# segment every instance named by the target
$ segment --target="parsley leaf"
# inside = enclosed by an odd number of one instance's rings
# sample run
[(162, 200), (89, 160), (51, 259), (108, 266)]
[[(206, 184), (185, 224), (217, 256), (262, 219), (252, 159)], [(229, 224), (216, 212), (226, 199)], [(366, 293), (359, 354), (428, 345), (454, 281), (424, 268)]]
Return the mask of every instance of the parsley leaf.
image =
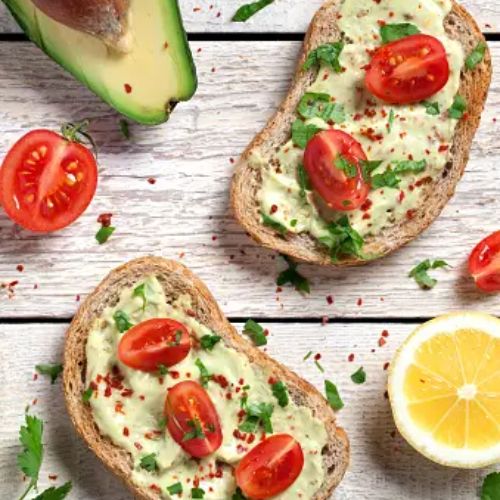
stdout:
[(277, 285), (282, 286), (289, 283), (293, 285), (297, 291), (306, 293), (310, 293), (310, 286), (308, 280), (297, 271), (298, 264), (294, 262), (287, 256), (281, 255), (285, 260), (289, 267), (285, 270), (280, 273), (277, 279)]
[(377, 189), (385, 187), (393, 188), (397, 188), (399, 186), (400, 180), (396, 175), (394, 171), (389, 167), (385, 172), (378, 174), (373, 175), (371, 178), (371, 185), (372, 189)]
[(328, 229), (329, 235), (321, 238), (320, 241), (330, 249), (330, 254), (332, 261), (337, 262), (342, 257), (351, 255), (363, 258), (362, 252), (362, 248), (364, 244), (364, 240), (360, 234), (351, 227), (349, 220), (347, 216), (342, 216), (337, 222), (333, 222), (328, 225)]
[(202, 336), (200, 340), (201, 347), (205, 350), (210, 351), (212, 351), (216, 344), (221, 341), (222, 337), (215, 335), (207, 335), (209, 334)]
[(351, 380), (356, 384), (361, 384), (365, 383), (366, 379), (366, 373), (363, 368), (364, 367), (360, 367), (356, 372), (351, 375)]
[(418, 285), (423, 289), (428, 290), (434, 288), (437, 283), (437, 279), (431, 278), (428, 274), (428, 270), (442, 268), (449, 266), (444, 260), (436, 260), (432, 262), (428, 259), (426, 259), (411, 270), (408, 276), (414, 278)]
[(302, 149), (306, 148), (307, 144), (312, 137), (322, 130), (322, 129), (312, 124), (306, 125), (302, 120), (298, 119), (293, 122), (292, 127), (292, 140), (294, 144)]
[(254, 433), (261, 424), (266, 434), (267, 433), (272, 434), (273, 430), (271, 419), (274, 410), (274, 406), (269, 403), (261, 403), (259, 404), (245, 404), (243, 409), (246, 413), (246, 419), (238, 428), (243, 432)]
[(383, 162), (382, 160), (378, 161), (379, 160), (376, 161), (360, 160), (360, 164), (364, 180), (369, 183), (371, 182), (371, 173), (379, 167)]
[(276, 398), (280, 407), (286, 407), (289, 403), (289, 398), (287, 386), (281, 381), (272, 384), (272, 393)]
[(307, 57), (303, 67), (304, 70), (308, 70), (321, 63), (331, 66), (335, 72), (340, 73), (342, 70), (339, 59), (344, 47), (344, 42), (334, 42), (336, 43), (325, 44), (320, 46), (314, 50), (310, 51)]
[(159, 373), (161, 376), (165, 376), (168, 374), (168, 370), (166, 366), (163, 364), (158, 364), (157, 368)]
[(481, 500), (500, 500), (500, 472), (492, 472), (486, 476), (483, 483), (481, 493)]
[(183, 491), (182, 484), (179, 482), (178, 482), (166, 487), (167, 490), (170, 495), (181, 494)]
[(206, 437), (203, 431), (200, 420), (196, 417), (192, 420), (187, 421), (188, 426), (193, 429), (192, 430), (184, 434), (182, 441), (184, 442), (195, 439), (203, 439)]
[(398, 24), (386, 24), (380, 27), (380, 35), (383, 43), (385, 44), (413, 35), (420, 33), (418, 27), (410, 23), (402, 23)]
[(63, 500), (68, 494), (72, 488), (72, 482), (68, 482), (63, 485), (59, 487), (51, 487), (45, 490), (39, 495), (32, 500)]
[(439, 104), (440, 103), (436, 102), (431, 103), (431, 102), (424, 101), (423, 104), (424, 105), (426, 109), (426, 113), (430, 115), (434, 115), (435, 116), (440, 114), (440, 109)]
[(84, 403), (88, 403), (90, 400), (92, 396), (94, 391), (92, 387), (88, 387), (83, 393), (82, 396), (82, 400)]
[(144, 456), (140, 459), (140, 467), (145, 470), (149, 472), (153, 472), (157, 470), (158, 469), (158, 465), (156, 459), (156, 455), (155, 453), (151, 453), (151, 454)]
[(51, 379), (51, 384), (54, 384), (58, 377), (63, 371), (63, 364), (40, 364), (35, 367), (36, 371), (40, 374), (49, 376)]
[(465, 99), (461, 96), (457, 94), (454, 99), (452, 106), (448, 109), (448, 114), (450, 118), (460, 120), (463, 116), (467, 109), (467, 103)]
[(254, 2), (243, 5), (237, 10), (232, 19), (233, 22), (245, 22), (254, 15), (261, 10), (275, 1), (273, 0), (259, 0)]
[(142, 299), (143, 303), (142, 310), (144, 311), (146, 307), (147, 302), (146, 291), (146, 284), (144, 283), (135, 288), (133, 291), (133, 297), (138, 297)]
[(337, 388), (335, 384), (328, 380), (325, 380), (325, 391), (327, 400), (331, 407), (335, 410), (339, 410), (343, 408), (344, 404), (340, 396)]
[(259, 324), (251, 319), (248, 319), (244, 326), (243, 332), (249, 336), (250, 336), (254, 344), (259, 347), (267, 344), (267, 339), (264, 328)]
[(473, 50), (467, 57), (465, 61), (466, 68), (469, 70), (474, 70), (478, 64), (479, 64), (483, 61), (486, 51), (487, 47), (485, 43), (481, 41)]
[[(367, 179), (370, 175), (366, 173), (367, 169), (366, 168), (364, 176), (366, 181), (370, 182), (372, 189), (377, 189), (385, 187), (393, 188), (397, 188), (401, 180), (397, 175), (411, 172), (415, 173), (419, 173), (425, 170), (427, 163), (425, 159), (420, 161), (410, 160), (395, 161), (391, 163), (395, 168), (390, 167), (383, 173), (376, 174)], [(375, 164), (379, 162), (372, 162)]]
[(23, 497), (35, 486), (36, 489), (43, 456), (43, 445), (42, 441), (43, 429), (43, 421), (34, 416), (26, 415), (25, 420), (26, 426), (21, 426), (19, 434), (19, 440), (23, 450), (17, 457), (17, 462), (18, 466), (21, 470), (30, 480), (28, 487)]
[(339, 154), (334, 162), (334, 166), (338, 169), (345, 173), (346, 177), (350, 179), (356, 177), (357, 173), (357, 169), (356, 165), (349, 162), (343, 155)]
[(198, 488), (192, 488), (191, 491), (191, 498), (194, 499), (203, 499), (205, 495), (205, 491), (203, 489), (196, 487)]
[(394, 161), (392, 164), (394, 165), (394, 173), (398, 174), (399, 173), (407, 173), (411, 172), (416, 173), (420, 173), (424, 171), (427, 166), (427, 161), (424, 159), (419, 161), (411, 160)]
[(206, 388), (208, 384), (208, 382), (212, 377), (203, 363), (198, 357), (195, 362), (195, 364), (198, 368), (200, 372), (201, 385)]
[(113, 317), (116, 327), (120, 333), (122, 333), (128, 330), (133, 326), (132, 323), (130, 323), (128, 315), (123, 311), (122, 310), (118, 310), (114, 313)]
[(102, 226), (98, 231), (95, 236), (95, 237), (100, 246), (101, 245), (107, 242), (110, 237), (114, 232), (116, 228), (111, 226)]
[(232, 497), (232, 500), (248, 500), (246, 496), (244, 496), (244, 495), (239, 487), (238, 487)]
[(261, 212), (261, 215), (263, 220), (263, 224), (266, 226), (270, 227), (279, 233), (283, 236), (289, 231), (286, 227), (263, 212)]
[(129, 126), (129, 123), (124, 119), (120, 119), (119, 124), (121, 133), (125, 139), (129, 140), (131, 137)]
[(332, 121), (339, 124), (345, 121), (346, 117), (343, 105), (331, 102), (329, 94), (308, 92), (301, 99), (297, 108), (297, 112), (305, 119), (320, 118), (327, 122)]
[(388, 120), (388, 132), (391, 133), (395, 118), (395, 114), (393, 109), (391, 109)]
[(307, 197), (306, 196), (306, 191), (310, 190), (311, 188), (309, 177), (306, 171), (304, 166), (300, 163), (297, 168), (297, 173), (298, 181), (300, 188), (300, 196), (303, 198)]

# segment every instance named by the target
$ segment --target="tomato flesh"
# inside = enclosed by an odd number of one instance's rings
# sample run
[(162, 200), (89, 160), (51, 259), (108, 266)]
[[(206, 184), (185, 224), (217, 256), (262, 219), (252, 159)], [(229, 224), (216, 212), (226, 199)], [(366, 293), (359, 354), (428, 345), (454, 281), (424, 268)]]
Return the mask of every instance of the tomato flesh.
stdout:
[(203, 458), (213, 453), (221, 446), (223, 437), (218, 413), (209, 395), (201, 385), (193, 381), (183, 381), (169, 389), (165, 403), (164, 414), (167, 420), (167, 427), (172, 438), (191, 456), (197, 458)]
[(118, 356), (121, 362), (130, 367), (139, 370), (149, 372), (156, 371), (160, 365), (170, 367), (182, 361), (189, 353), (191, 346), (189, 333), (184, 325), (172, 319), (154, 318), (143, 322), (131, 328), (122, 336), (118, 348)]
[(300, 474), (304, 465), (304, 456), (301, 446), (292, 436), (285, 434), (278, 434), (270, 437), (260, 443), (247, 454), (238, 465), (235, 472), (236, 482), (246, 496), (252, 499), (263, 500), (274, 496), (284, 491), (292, 485)]
[(500, 231), (497, 231), (483, 240), (475, 247), (470, 256), (468, 263), (469, 271), (475, 281), (477, 286), (482, 290), (488, 292), (500, 292)]
[(95, 193), (97, 185), (97, 166), (95, 158), (86, 147), (76, 142), (72, 142), (49, 130), (36, 130), (25, 135), (10, 149), (0, 169), (0, 199), (3, 207), (9, 217), (23, 228), (37, 232), (50, 232), (64, 228), (76, 220), (85, 210), (90, 203)]
[[(313, 188), (327, 204), (332, 209), (344, 211), (349, 211), (360, 207), (366, 199), (370, 191), (370, 187), (363, 177), (360, 161), (367, 159), (361, 145), (351, 136), (344, 132), (336, 130), (326, 130), (315, 135), (308, 143), (304, 155), (304, 166)], [(353, 175), (339, 168), (339, 161), (347, 162), (354, 168)]]
[(409, 36), (382, 46), (375, 52), (366, 72), (365, 84), (369, 92), (385, 102), (393, 104), (406, 104), (419, 102), (432, 96), (444, 87), (449, 79), (450, 71), (445, 49), (443, 45), (437, 38), (427, 35), (418, 34)]

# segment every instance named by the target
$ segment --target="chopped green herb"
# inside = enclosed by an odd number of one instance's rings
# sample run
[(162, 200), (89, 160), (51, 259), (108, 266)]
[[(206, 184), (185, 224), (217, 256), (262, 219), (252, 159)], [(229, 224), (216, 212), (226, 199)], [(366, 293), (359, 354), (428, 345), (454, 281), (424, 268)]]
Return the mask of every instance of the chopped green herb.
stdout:
[(437, 283), (437, 280), (429, 276), (428, 271), (432, 269), (444, 268), (450, 266), (443, 260), (436, 260), (432, 262), (428, 259), (426, 259), (411, 270), (408, 276), (414, 278), (418, 285), (423, 289), (428, 290), (434, 288)]
[(94, 391), (92, 387), (88, 387), (83, 393), (82, 396), (82, 400), (84, 403), (88, 403), (90, 400), (92, 396)]
[(296, 227), (296, 226), (298, 222), (298, 220), (296, 219), (292, 219), (290, 222), (290, 226), (292, 227)]
[(222, 337), (215, 335), (208, 335), (208, 334), (201, 337), (200, 342), (201, 346), (204, 350), (211, 351), (214, 349), (215, 345), (221, 341)]
[[(192, 488), (191, 493), (191, 497), (194, 499), (203, 499), (205, 495), (205, 491), (203, 489), (199, 488)], [(274, 0), (270, 0), (272, 1)]]
[(362, 171), (363, 177), (365, 181), (371, 183), (371, 175), (373, 171), (380, 167), (383, 162), (382, 160), (378, 161), (377, 161), (360, 160), (360, 164)]
[(95, 237), (98, 243), (101, 245), (107, 242), (110, 237), (114, 232), (116, 228), (111, 226), (102, 226), (97, 232)]
[(424, 101), (423, 104), (424, 105), (426, 109), (426, 113), (430, 115), (434, 115), (435, 116), (440, 114), (440, 107), (438, 102), (432, 102), (434, 103)]
[(308, 280), (297, 271), (298, 264), (294, 263), (289, 256), (281, 255), (285, 260), (289, 267), (285, 270), (280, 273), (277, 279), (277, 285), (282, 286), (289, 283), (294, 286), (297, 291), (305, 293), (310, 293), (310, 286)]
[(465, 61), (466, 68), (469, 70), (474, 70), (478, 64), (479, 64), (483, 61), (486, 51), (487, 47), (485, 43), (481, 41), (473, 50), (467, 57)]
[(158, 465), (156, 459), (156, 455), (155, 453), (151, 453), (151, 454), (144, 456), (140, 459), (140, 467), (145, 470), (149, 472), (153, 472), (157, 470), (158, 469)]
[(32, 500), (63, 500), (68, 495), (72, 488), (72, 482), (68, 482), (59, 487), (51, 487), (45, 490), (40, 494)]
[(331, 98), (328, 94), (322, 93), (313, 93), (309, 92), (303, 96), (297, 108), (298, 114), (305, 119), (320, 118), (326, 122), (333, 122), (339, 124), (344, 122), (346, 118), (344, 107), (343, 105), (331, 102)]
[(483, 483), (481, 493), (481, 500), (500, 500), (500, 472), (492, 472), (486, 476)]
[(398, 24), (386, 24), (380, 27), (380, 35), (383, 43), (385, 44), (413, 35), (420, 33), (420, 31), (417, 26), (409, 23), (402, 23)]
[(310, 351), (304, 356), (303, 361), (306, 361), (313, 353), (313, 351)]
[(167, 422), (167, 421), (166, 417), (162, 417), (159, 421), (158, 419), (158, 427), (160, 430), (164, 430), (166, 428)]
[(245, 432), (254, 433), (261, 424), (266, 433), (273, 434), (273, 429), (271, 419), (274, 410), (274, 406), (269, 403), (261, 403), (259, 404), (245, 404), (244, 408), (243, 408), (246, 413), (245, 421), (239, 426), (239, 430)]
[(311, 124), (306, 125), (301, 119), (298, 119), (293, 122), (292, 127), (292, 140), (295, 145), (302, 149), (306, 148), (307, 144), (316, 134), (323, 130), (315, 125)]
[(260, 0), (243, 5), (237, 10), (232, 19), (233, 22), (245, 22), (254, 15), (261, 10), (275, 1), (273, 0)]
[(144, 283), (135, 288), (133, 291), (133, 297), (139, 297), (143, 302), (142, 310), (144, 311), (146, 307), (147, 303), (146, 290), (146, 284)]
[(388, 120), (388, 132), (391, 133), (395, 118), (395, 114), (393, 109), (391, 109)]
[(321, 373), (324, 373), (325, 371), (323, 367), (318, 360), (315, 360), (315, 364), (318, 369)]
[(32, 488), (37, 488), (38, 479), (44, 453), (42, 440), (43, 430), (43, 421), (34, 416), (25, 415), (25, 426), (21, 426), (19, 434), (19, 440), (23, 451), (17, 455), (17, 465), (24, 474), (30, 481), (24, 495), (20, 498), (24, 498)]
[(183, 490), (182, 484), (179, 482), (178, 482), (166, 487), (167, 490), (170, 495), (181, 494), (182, 494)]
[(303, 165), (299, 164), (297, 168), (297, 173), (298, 181), (300, 188), (300, 196), (303, 198), (307, 197), (306, 196), (306, 191), (310, 190), (311, 188), (309, 177)]
[(366, 373), (363, 368), (364, 367), (360, 367), (356, 372), (351, 375), (351, 380), (356, 384), (361, 384), (365, 383), (366, 379)]
[(346, 177), (350, 179), (356, 177), (357, 173), (357, 168), (355, 164), (349, 162), (347, 158), (340, 154), (339, 154), (334, 162), (334, 166), (345, 173)]
[(335, 410), (339, 410), (343, 408), (344, 404), (340, 396), (337, 388), (335, 384), (328, 380), (325, 380), (325, 391), (327, 400), (331, 407)]
[(308, 70), (317, 65), (324, 64), (332, 67), (335, 72), (340, 73), (342, 70), (339, 59), (344, 47), (344, 42), (334, 42), (336, 43), (325, 44), (320, 46), (314, 50), (310, 51), (303, 67), (304, 70)]
[(120, 333), (122, 333), (128, 330), (133, 326), (129, 319), (128, 315), (123, 311), (122, 310), (118, 310), (114, 313), (113, 317), (116, 327)]
[(187, 421), (188, 425), (192, 430), (184, 434), (182, 441), (183, 442), (195, 439), (203, 439), (206, 437), (203, 431), (200, 420), (197, 417), (192, 420)]
[(239, 487), (238, 487), (232, 497), (232, 500), (248, 500), (246, 496), (244, 496), (244, 495)]
[(129, 140), (131, 136), (129, 127), (129, 123), (124, 119), (121, 119), (119, 123), (121, 133), (125, 139)]
[(158, 368), (158, 371), (161, 376), (166, 376), (168, 374), (168, 370), (166, 366), (163, 364), (159, 364), (157, 368)]
[(399, 174), (412, 172), (413, 173), (420, 173), (424, 171), (427, 167), (427, 163), (425, 159), (418, 161), (410, 160), (396, 161), (392, 163), (394, 166), (394, 173)]
[(448, 114), (450, 118), (460, 120), (466, 112), (467, 108), (467, 103), (465, 99), (461, 96), (457, 94), (454, 99), (452, 106), (448, 109)]
[(63, 371), (63, 364), (39, 364), (41, 365), (36, 365), (35, 369), (39, 374), (49, 376), (51, 380), (51, 384), (54, 384), (58, 377)]
[(207, 387), (209, 381), (212, 377), (203, 363), (198, 357), (195, 362), (195, 364), (198, 368), (200, 372), (200, 376), (201, 384), (203, 387)]
[(282, 236), (286, 234), (288, 230), (286, 227), (263, 212), (261, 212), (261, 215), (263, 220), (263, 224), (266, 226), (270, 227), (281, 234)]
[(251, 319), (248, 319), (244, 326), (243, 332), (250, 337), (255, 345), (259, 347), (267, 344), (267, 338), (265, 334), (265, 329), (259, 324)]
[(330, 249), (330, 254), (332, 261), (337, 262), (343, 257), (353, 255), (364, 259), (362, 252), (362, 248), (364, 244), (364, 240), (358, 232), (351, 227), (349, 220), (347, 216), (343, 216), (337, 222), (333, 222), (328, 225), (329, 236), (320, 238), (320, 241)]
[(286, 407), (289, 403), (289, 398), (287, 386), (281, 381), (272, 384), (272, 390), (273, 394), (276, 398), (280, 407)]
[(393, 188), (397, 188), (399, 186), (400, 180), (396, 175), (392, 168), (388, 168), (385, 172), (378, 174), (373, 175), (371, 179), (371, 185), (372, 189), (377, 189), (385, 187)]

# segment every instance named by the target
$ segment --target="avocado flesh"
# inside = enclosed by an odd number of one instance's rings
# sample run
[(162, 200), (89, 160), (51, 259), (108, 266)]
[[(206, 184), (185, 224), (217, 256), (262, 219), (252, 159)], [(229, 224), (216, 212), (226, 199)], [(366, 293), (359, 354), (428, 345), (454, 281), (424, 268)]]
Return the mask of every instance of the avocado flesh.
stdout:
[(197, 83), (196, 72), (183, 27), (177, 0), (130, 0), (130, 44), (128, 53), (115, 52), (98, 39), (63, 25), (45, 15), (29, 0), (3, 0), (29, 38), (58, 63), (119, 112), (133, 120), (145, 124), (158, 124), (167, 120), (176, 102), (190, 99), (196, 90)]

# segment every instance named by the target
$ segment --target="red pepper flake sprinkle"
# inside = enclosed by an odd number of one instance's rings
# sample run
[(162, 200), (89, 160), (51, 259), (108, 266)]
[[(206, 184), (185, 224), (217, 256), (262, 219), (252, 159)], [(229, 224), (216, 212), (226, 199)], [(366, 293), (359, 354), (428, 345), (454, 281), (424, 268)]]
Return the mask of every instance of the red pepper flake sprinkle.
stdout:
[(443, 145), (445, 144), (441, 145), (440, 146), (438, 150), (439, 154), (440, 153), (448, 151), (449, 147), (448, 145)]
[(321, 323), (324, 327), (329, 321), (329, 320), (328, 316), (323, 316), (321, 322)]
[(322, 354), (318, 353), (314, 356), (314, 360), (317, 361), (319, 361), (321, 359), (321, 355)]
[(406, 215), (407, 219), (412, 220), (415, 216), (416, 212), (417, 211), (413, 209), (406, 211)]
[(275, 385), (273, 384), (277, 383), (277, 379), (276, 378), (271, 376), (270, 378), (269, 376), (268, 383), (270, 385)]
[(381, 334), (383, 338), (384, 337), (389, 337), (389, 333), (388, 330), (383, 330)]
[(128, 427), (124, 427), (123, 430), (123, 435), (126, 437), (128, 437), (130, 433)]
[(113, 215), (112, 213), (103, 213), (98, 216), (97, 221), (100, 224), (104, 227), (108, 227), (111, 226), (111, 219)]
[(229, 383), (227, 379), (222, 375), (213, 375), (212, 378), (212, 380), (224, 389), (228, 387), (229, 385)]
[(362, 298), (358, 298), (357, 303), (358, 306), (362, 306), (363, 302), (363, 299)]
[(383, 347), (387, 342), (386, 342), (385, 338), (381, 337), (378, 342), (379, 347)]
[(156, 184), (156, 179), (154, 178), (148, 178), (147, 182), (152, 185)]
[(278, 210), (278, 206), (274, 204), (271, 207), (270, 214), (273, 214), (277, 212)]
[(59, 475), (53, 474), (49, 474), (48, 477), (48, 479), (53, 481), (57, 480), (58, 476)]
[(24, 266), (22, 264), (18, 264), (16, 267), (17, 271), (19, 272), (23, 272), (24, 270)]
[(390, 363), (388, 362), (386, 362), (383, 366), (384, 371), (387, 371), (388, 367), (389, 369)]
[(349, 362), (353, 362), (355, 358), (355, 356), (352, 352), (350, 355), (349, 353), (348, 360)]
[(169, 375), (174, 379), (178, 379), (180, 377), (180, 373), (177, 371), (169, 371)]
[(132, 92), (132, 87), (131, 85), (126, 83), (125, 85), (124, 83), (124, 88), (126, 93), (129, 94)]
[(151, 484), (149, 487), (151, 490), (157, 492), (155, 493), (160, 493), (162, 492), (160, 487), (159, 486), (155, 484)]
[(136, 442), (134, 442), (134, 446), (135, 446), (138, 451), (139, 449), (139, 451), (143, 449), (143, 447), (140, 443)]
[(330, 295), (326, 297), (327, 304), (332, 305), (334, 302), (334, 300), (332, 296)]

